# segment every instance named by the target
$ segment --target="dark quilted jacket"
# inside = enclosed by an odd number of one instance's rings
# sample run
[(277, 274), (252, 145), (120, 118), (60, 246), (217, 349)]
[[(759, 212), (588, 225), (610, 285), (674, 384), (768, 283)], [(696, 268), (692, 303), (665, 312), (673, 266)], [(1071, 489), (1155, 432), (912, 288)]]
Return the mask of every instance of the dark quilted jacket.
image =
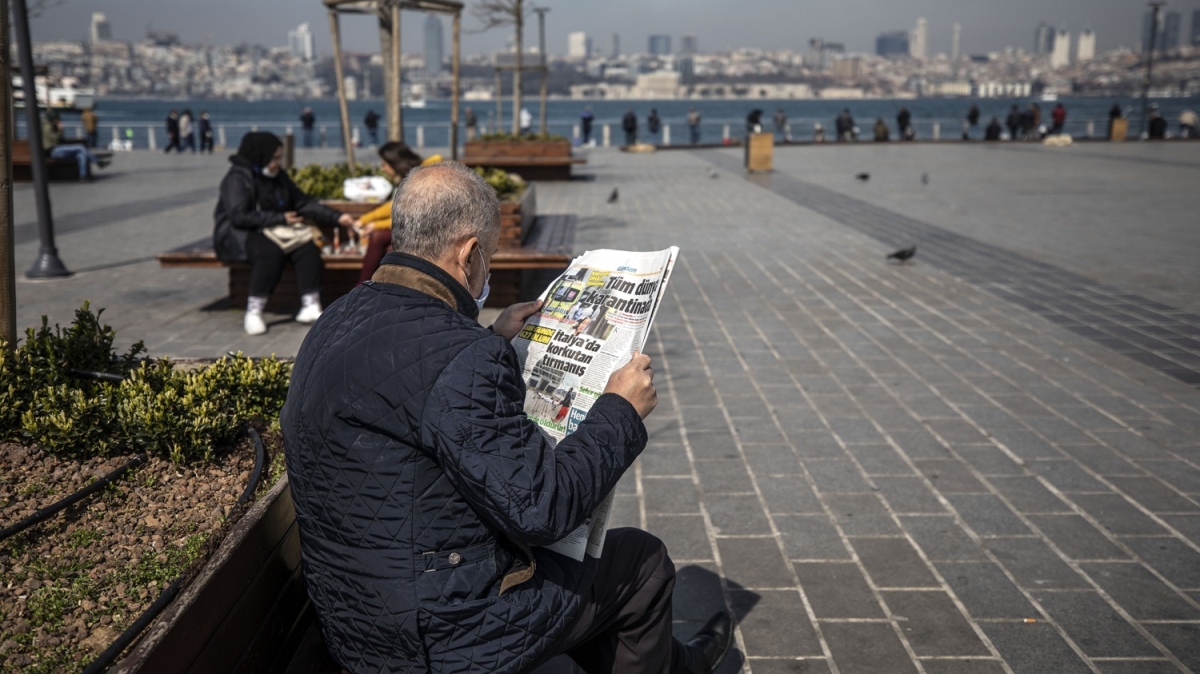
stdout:
[(424, 260), (392, 253), (373, 281), (332, 304), (312, 329), (299, 352), (282, 421), (292, 493), (299, 522), (305, 579), (333, 657), (350, 672), (520, 672), (535, 666), (581, 613), (579, 590), (594, 578), (594, 559), (580, 563), (536, 547), (558, 540), (585, 520), (646, 445), (646, 431), (633, 407), (617, 395), (602, 395), (578, 430), (554, 448), (522, 411), (525, 390), (515, 352), (505, 339), (475, 323), (475, 304), (460, 283)]

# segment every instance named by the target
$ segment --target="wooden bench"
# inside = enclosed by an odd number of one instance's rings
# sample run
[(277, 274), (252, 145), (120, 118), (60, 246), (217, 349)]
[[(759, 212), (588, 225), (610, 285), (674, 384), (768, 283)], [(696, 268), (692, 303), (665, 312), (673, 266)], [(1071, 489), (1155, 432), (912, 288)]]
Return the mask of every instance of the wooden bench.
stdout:
[[(572, 258), (576, 219), (575, 215), (545, 215), (536, 217), (524, 235), (520, 247), (501, 248), (492, 259), (491, 293), (487, 306), (503, 307), (542, 291), (545, 284), (538, 285), (538, 272), (556, 273), (566, 268)], [(157, 255), (161, 268), (229, 268), (229, 299), (232, 307), (244, 307), (248, 293), (250, 276), (250, 263), (228, 263), (218, 260), (213, 249), (211, 236)], [(323, 255), (324, 269), (322, 275), (322, 303), (326, 306), (355, 287), (361, 273), (363, 258), (356, 254)], [(268, 311), (284, 313), (295, 312), (299, 307), (299, 295), (290, 264), (268, 304)]]
[(578, 164), (587, 164), (587, 159), (578, 157), (560, 157), (552, 156), (530, 157), (500, 157), (465, 158), (461, 160), (464, 165), (471, 167), (499, 168), (505, 171), (518, 174), (527, 181), (571, 181), (571, 166)]
[[(18, 140), (13, 142), (12, 149), (13, 181), (18, 182), (29, 182), (33, 181), (32, 172), (32, 157), (28, 140)], [(58, 159), (51, 159), (47, 154), (46, 161), (48, 180), (79, 180), (78, 163), (73, 159), (64, 158)]]

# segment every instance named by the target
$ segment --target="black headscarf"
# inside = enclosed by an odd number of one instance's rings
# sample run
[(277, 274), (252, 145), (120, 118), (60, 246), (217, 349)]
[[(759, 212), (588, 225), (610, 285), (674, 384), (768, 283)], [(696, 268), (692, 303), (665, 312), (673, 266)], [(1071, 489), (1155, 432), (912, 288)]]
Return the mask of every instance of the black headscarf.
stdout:
[(275, 135), (269, 132), (251, 132), (244, 135), (241, 141), (235, 158), (240, 158), (254, 167), (257, 172), (270, 163), (277, 149), (283, 145), (282, 141)]

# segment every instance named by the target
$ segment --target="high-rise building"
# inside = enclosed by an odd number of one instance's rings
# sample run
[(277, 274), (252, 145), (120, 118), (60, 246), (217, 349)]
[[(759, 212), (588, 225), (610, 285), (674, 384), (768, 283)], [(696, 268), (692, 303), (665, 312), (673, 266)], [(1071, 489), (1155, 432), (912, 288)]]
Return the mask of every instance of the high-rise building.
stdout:
[(915, 59), (925, 59), (927, 56), (928, 21), (924, 18), (917, 18), (916, 26), (911, 35), (909, 44), (910, 50), (910, 56)]
[(423, 26), (424, 40), (425, 69), (427, 73), (436, 75), (442, 71), (444, 54), (443, 27), (440, 17), (433, 13), (429, 13)]
[(671, 37), (668, 35), (650, 35), (648, 41), (648, 51), (650, 55), (663, 56), (671, 54)]
[(313, 40), (313, 36), (309, 28), (309, 23), (303, 23), (295, 29), (289, 32), (288, 37), (288, 43), (289, 51), (292, 55), (300, 58), (306, 61), (312, 61), (314, 57)]
[(1039, 23), (1036, 29), (1035, 34), (1034, 54), (1040, 56), (1052, 53), (1054, 48), (1055, 31), (1049, 24), (1043, 21)]
[(909, 56), (909, 33), (906, 31), (893, 31), (880, 34), (876, 40), (876, 54), (883, 57)]
[(961, 24), (955, 22), (952, 29), (951, 54), (951, 61), (958, 61), (961, 54)]
[(1145, 53), (1150, 51), (1152, 47), (1156, 50), (1160, 50), (1162, 46), (1161, 33), (1162, 17), (1160, 14), (1158, 24), (1154, 22), (1154, 13), (1148, 10), (1144, 15), (1142, 33), (1141, 51)]
[(577, 31), (568, 34), (567, 38), (568, 44), (567, 53), (569, 58), (576, 59), (585, 59), (590, 58), (592, 50), (592, 42), (585, 32)]
[(1200, 46), (1200, 8), (1193, 11), (1192, 22), (1192, 26), (1190, 42), (1191, 46)]
[(1079, 34), (1076, 55), (1076, 61), (1079, 62), (1089, 61), (1095, 58), (1096, 34), (1089, 26)]
[(92, 16), (91, 25), (91, 41), (93, 44), (98, 42), (111, 41), (112, 37), (111, 32), (111, 27), (104, 13), (98, 12), (94, 12)]
[(621, 52), (620, 37), (618, 33), (612, 33), (612, 47), (611, 58), (615, 59), (621, 57)]
[(678, 58), (676, 64), (676, 68), (680, 75), (680, 80), (682, 84), (689, 84), (693, 82), (695, 78), (695, 69), (694, 58), (689, 55)]
[(1181, 45), (1180, 41), (1182, 30), (1182, 17), (1179, 11), (1166, 12), (1164, 19), (1161, 40), (1161, 50), (1166, 51), (1178, 50)]
[(698, 54), (698, 37), (693, 34), (684, 34), (680, 40), (680, 54), (685, 56)]
[(1051, 68), (1057, 68), (1065, 67), (1070, 64), (1071, 34), (1064, 29), (1059, 29), (1055, 35), (1054, 48), (1051, 54)]
[(804, 60), (805, 65), (811, 69), (824, 71), (829, 70), (834, 62), (845, 54), (845, 48), (844, 43), (828, 42), (821, 38), (812, 38), (809, 42), (809, 50)]

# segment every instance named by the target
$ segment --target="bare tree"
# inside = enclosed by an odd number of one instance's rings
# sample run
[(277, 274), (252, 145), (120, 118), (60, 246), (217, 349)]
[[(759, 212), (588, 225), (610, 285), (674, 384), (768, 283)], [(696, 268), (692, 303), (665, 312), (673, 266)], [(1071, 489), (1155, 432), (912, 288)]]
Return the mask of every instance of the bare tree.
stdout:
[(31, 17), (40, 17), (45, 11), (64, 4), (66, 0), (34, 0), (28, 7), (28, 12)]
[(527, 10), (523, 0), (479, 0), (470, 12), (482, 22), (481, 32), (492, 28), (511, 24), (515, 26), (515, 46), (516, 58), (513, 79), (513, 97), (512, 132), (515, 136), (520, 130), (520, 115), (522, 95), (522, 74), (524, 50), (523, 45), (523, 28)]

